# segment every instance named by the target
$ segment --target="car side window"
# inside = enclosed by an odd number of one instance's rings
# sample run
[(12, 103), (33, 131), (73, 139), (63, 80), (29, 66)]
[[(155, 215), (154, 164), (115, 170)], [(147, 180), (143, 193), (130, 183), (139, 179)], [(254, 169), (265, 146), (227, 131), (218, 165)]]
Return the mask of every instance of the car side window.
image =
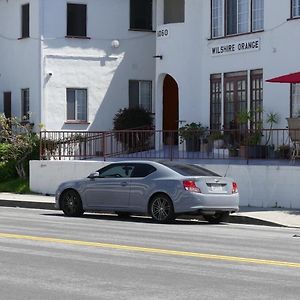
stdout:
[(133, 172), (132, 170), (131, 177), (134, 178), (142, 178), (147, 176), (156, 171), (156, 168), (150, 165), (146, 164), (136, 164), (134, 167)]
[(97, 172), (99, 172), (99, 177), (102, 178), (126, 178), (130, 177), (131, 174), (133, 169), (133, 166), (127, 165), (112, 165), (114, 166), (109, 166), (103, 169), (101, 169)]

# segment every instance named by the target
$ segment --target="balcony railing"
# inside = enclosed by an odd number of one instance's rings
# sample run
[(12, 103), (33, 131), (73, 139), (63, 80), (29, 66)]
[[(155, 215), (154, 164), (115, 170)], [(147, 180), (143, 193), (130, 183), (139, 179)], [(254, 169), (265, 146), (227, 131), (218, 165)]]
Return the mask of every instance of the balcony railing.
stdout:
[(296, 146), (294, 141), (290, 140), (291, 130), (285, 129), (262, 129), (254, 132), (249, 130), (227, 130), (217, 131), (209, 130), (204, 134), (196, 130), (189, 132), (188, 136), (180, 136), (178, 131), (146, 130), (135, 130), (92, 132), (50, 131), (42, 131), (40, 134), (40, 160), (46, 159), (51, 160), (98, 159), (105, 160), (109, 158), (144, 159), (228, 159), (236, 160), (243, 159), (251, 160), (249, 159), (291, 159), (294, 150)]

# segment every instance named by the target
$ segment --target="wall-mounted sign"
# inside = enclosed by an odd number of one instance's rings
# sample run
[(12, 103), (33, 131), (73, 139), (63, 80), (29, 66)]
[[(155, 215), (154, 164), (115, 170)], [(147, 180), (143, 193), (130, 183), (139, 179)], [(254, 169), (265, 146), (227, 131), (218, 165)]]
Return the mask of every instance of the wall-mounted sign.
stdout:
[(237, 41), (235, 42), (218, 45), (211, 48), (211, 55), (213, 56), (217, 56), (229, 54), (243, 53), (245, 52), (256, 51), (260, 50), (261, 46), (261, 42), (260, 39), (252, 39), (254, 40), (241, 41)]
[(165, 38), (169, 37), (169, 35), (170, 33), (168, 28), (163, 28), (157, 31), (157, 38)]

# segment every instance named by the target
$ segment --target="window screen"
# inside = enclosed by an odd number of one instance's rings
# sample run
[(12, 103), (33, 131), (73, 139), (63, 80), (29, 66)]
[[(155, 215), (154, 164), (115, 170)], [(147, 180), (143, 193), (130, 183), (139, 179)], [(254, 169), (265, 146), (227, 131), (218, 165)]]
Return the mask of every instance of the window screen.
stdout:
[(29, 8), (30, 8), (29, 4), (24, 4), (26, 5), (22, 5), (22, 38), (26, 38), (30, 36), (29, 27), (30, 22), (29, 21), (30, 16), (29, 15)]
[(152, 0), (131, 0), (130, 3), (130, 28), (133, 29), (148, 30), (152, 30)]
[(86, 23), (87, 13), (87, 5), (83, 4), (67, 4), (67, 36), (72, 36), (85, 37), (87, 34), (87, 27)]

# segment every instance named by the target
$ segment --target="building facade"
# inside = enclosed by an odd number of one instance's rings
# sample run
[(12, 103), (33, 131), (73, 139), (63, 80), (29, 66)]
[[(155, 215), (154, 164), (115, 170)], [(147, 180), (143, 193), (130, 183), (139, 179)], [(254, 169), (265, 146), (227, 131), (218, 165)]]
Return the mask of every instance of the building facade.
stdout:
[[(232, 129), (237, 127), (237, 117), (240, 111), (247, 111), (251, 113), (251, 126), (257, 126), (261, 123), (266, 126), (266, 115), (271, 112), (279, 114), (280, 120), (276, 127), (283, 128), (287, 126), (286, 117), (299, 115), (299, 85), (279, 84), (266, 83), (265, 80), (276, 76), (299, 71), (298, 52), (300, 44), (299, 38), (300, 18), (300, 1), (292, 0), (275, 1), (269, 0), (215, 0), (199, 1), (195, 0), (183, 1), (177, 1), (177, 17), (170, 21), (166, 10), (170, 1), (158, 1), (157, 54), (162, 56), (162, 60), (157, 60), (156, 73), (156, 103), (157, 111), (166, 111), (169, 100), (169, 95), (179, 95), (172, 103), (178, 106), (178, 110), (174, 109), (174, 114), (171, 121), (164, 121), (165, 115), (160, 116), (157, 121), (157, 125), (164, 124), (165, 128), (175, 128), (177, 119), (181, 123), (194, 121), (199, 122), (213, 129)], [(173, 87), (173, 92), (166, 92), (166, 87), (170, 85), (170, 80), (174, 82)]]
[(286, 117), (300, 115), (300, 87), (296, 85), (265, 83), (266, 79), (300, 70), (298, 55), (300, 44), (299, 34), (300, 22), (300, 0), (294, 0), (139, 0), (86, 0), (82, 1), (50, 0), (0, 1), (0, 110), (19, 116), (35, 124), (36, 128), (41, 123), (49, 130), (111, 130), (113, 117), (120, 108), (139, 105), (154, 113), (156, 128), (170, 130), (190, 122), (199, 122), (213, 129), (236, 129), (238, 112), (247, 111), (251, 113), (251, 126), (266, 125), (266, 114), (270, 112), (277, 113), (280, 117), (277, 128), (286, 128)]
[[(140, 7), (139, 1), (119, 0), (84, 1), (44, 0), (10, 1), (0, 1), (0, 107), (7, 115), (17, 116), (34, 124), (36, 130), (41, 123), (48, 130), (108, 130), (112, 128), (112, 120), (117, 111), (129, 105), (129, 94), (135, 95), (136, 100), (152, 110), (153, 83), (155, 76), (155, 65), (153, 58), (155, 51), (155, 34), (152, 27), (152, 5)], [(144, 14), (142, 20), (136, 12), (141, 10)], [(140, 98), (148, 102), (146, 104)]]

